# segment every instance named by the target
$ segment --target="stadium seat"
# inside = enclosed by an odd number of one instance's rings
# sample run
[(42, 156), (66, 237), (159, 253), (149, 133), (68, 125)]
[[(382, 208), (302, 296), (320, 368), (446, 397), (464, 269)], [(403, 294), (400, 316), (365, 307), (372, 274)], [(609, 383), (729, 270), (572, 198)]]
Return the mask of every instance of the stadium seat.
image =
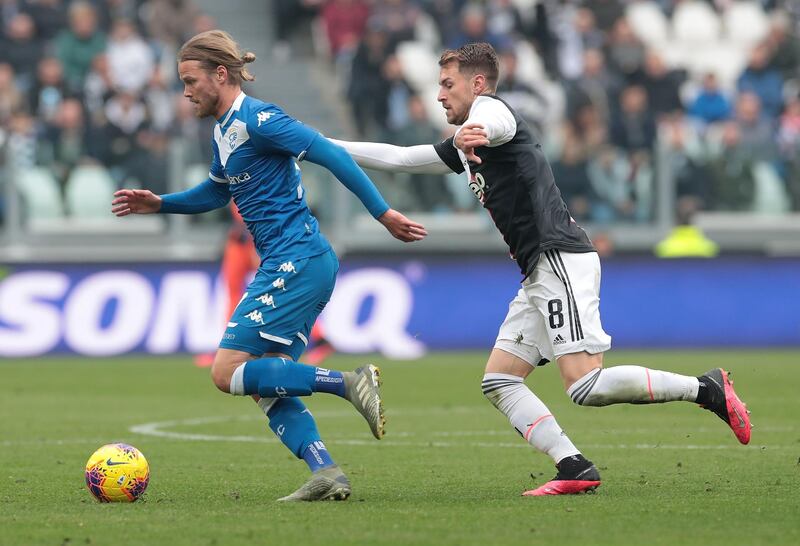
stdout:
[(423, 12), (418, 15), (414, 28), (415, 40), (424, 44), (431, 49), (439, 49), (441, 45), (441, 37), (434, 19), (428, 14)]
[(726, 36), (728, 40), (741, 46), (751, 46), (765, 38), (769, 30), (769, 20), (758, 2), (740, 0), (730, 4), (722, 15), (722, 19)]
[(697, 45), (715, 42), (719, 40), (721, 24), (717, 15), (707, 3), (695, 0), (679, 3), (675, 9), (672, 19), (674, 37), (679, 43)]
[(55, 219), (63, 217), (64, 209), (59, 184), (50, 170), (44, 167), (35, 167), (22, 170), (13, 175), (16, 187), (23, 202), (26, 219)]
[(439, 103), (437, 99), (439, 92), (438, 85), (435, 80), (430, 82), (425, 86), (421, 88), (418, 92), (422, 99), (429, 119), (434, 126), (441, 130), (444, 130), (451, 126), (448, 125), (444, 111)]
[(695, 49), (693, 53), (689, 55), (690, 49), (686, 49), (687, 54), (685, 58), (686, 66), (693, 78), (699, 80), (706, 74), (710, 72), (715, 74), (721, 89), (728, 92), (735, 91), (735, 83), (745, 66), (747, 59), (747, 52), (736, 44), (725, 42), (714, 42)]
[(403, 75), (413, 88), (418, 92), (426, 87), (432, 82), (438, 81), (438, 58), (431, 50), (428, 46), (421, 42), (407, 41), (399, 44), (397, 48), (396, 54), (403, 68)]
[(523, 14), (532, 12), (539, 0), (511, 0), (511, 3)]
[(669, 40), (669, 23), (667, 18), (656, 3), (652, 1), (630, 3), (626, 9), (626, 17), (634, 33), (642, 42), (651, 46), (658, 47), (663, 46)]
[(535, 88), (542, 79), (549, 78), (545, 72), (543, 63), (540, 56), (532, 45), (528, 41), (523, 41), (516, 45), (515, 50), (518, 65), (517, 74), (518, 79)]
[(790, 211), (790, 201), (786, 193), (784, 183), (773, 166), (766, 162), (762, 161), (753, 166), (753, 174), (756, 184), (753, 208), (755, 212), (767, 214), (784, 214)]
[(191, 188), (199, 184), (209, 177), (209, 168), (208, 164), (196, 163), (187, 166), (184, 172), (182, 182), (182, 186), (181, 190)]
[(82, 165), (73, 169), (67, 181), (65, 191), (65, 198), (68, 210), (72, 216), (88, 219), (107, 218), (112, 217), (110, 206), (116, 186), (114, 181), (106, 169), (99, 165)]

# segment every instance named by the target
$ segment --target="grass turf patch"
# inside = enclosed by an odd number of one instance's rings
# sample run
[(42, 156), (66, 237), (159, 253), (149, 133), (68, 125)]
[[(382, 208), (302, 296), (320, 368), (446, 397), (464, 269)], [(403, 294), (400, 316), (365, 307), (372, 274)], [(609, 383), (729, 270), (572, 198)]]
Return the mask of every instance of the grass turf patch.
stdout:
[[(733, 370), (738, 393), (752, 410), (755, 427), (750, 446), (740, 446), (727, 426), (712, 414), (687, 403), (646, 406), (576, 407), (564, 393), (554, 365), (537, 370), (526, 382), (548, 405), (577, 446), (599, 466), (604, 481), (597, 494), (552, 498), (523, 498), (518, 495), (552, 477), (556, 471), (548, 457), (533, 451), (479, 392), (485, 353), (441, 353), (411, 362), (372, 360), (382, 368), (388, 424), (385, 441), (373, 440), (366, 424), (344, 400), (322, 394), (306, 399), (330, 452), (353, 482), (353, 495), (348, 502), (287, 505), (273, 502), (297, 488), (307, 478), (307, 469), (274, 438), (258, 408), (248, 398), (233, 398), (215, 391), (206, 371), (193, 367), (188, 358), (38, 359), (0, 361), (0, 530), (0, 544), (392, 544), (706, 544), (800, 544), (800, 426), (796, 386), (800, 381), (800, 353), (791, 351), (751, 352), (611, 352), (606, 365), (635, 364), (695, 375), (719, 365)], [(83, 464), (97, 446), (121, 440), (141, 448), (151, 465), (151, 484), (141, 502), (106, 506), (93, 501), (83, 482)], [(335, 356), (325, 366), (347, 370), (369, 359)]]

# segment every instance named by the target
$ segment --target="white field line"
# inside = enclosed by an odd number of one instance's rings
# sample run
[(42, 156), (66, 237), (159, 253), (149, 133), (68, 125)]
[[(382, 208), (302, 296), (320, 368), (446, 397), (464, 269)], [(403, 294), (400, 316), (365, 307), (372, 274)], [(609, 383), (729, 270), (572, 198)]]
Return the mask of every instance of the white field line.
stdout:
[[(386, 445), (390, 446), (450, 448), (465, 447), (510, 448), (530, 448), (524, 441), (480, 441), (496, 437), (500, 440), (514, 437), (513, 431), (505, 428), (492, 430), (456, 430), (432, 432), (420, 434), (413, 432), (389, 432), (389, 439), (377, 442), (367, 433), (355, 433), (342, 436), (327, 433), (326, 438), (342, 445), (367, 446)], [(249, 415), (233, 416), (211, 416), (147, 423), (131, 426), (128, 430), (133, 433), (174, 440), (192, 441), (256, 443), (269, 444), (279, 442), (266, 428), (263, 436), (243, 435), (225, 435), (173, 431), (177, 427), (202, 427), (207, 424), (259, 421), (266, 421), (262, 414), (254, 413)], [(688, 450), (721, 450), (739, 446), (733, 443), (722, 445), (630, 443), (626, 444), (601, 443), (597, 444), (580, 444), (585, 449), (665, 449)], [(429, 417), (436, 414), (452, 416), (483, 413), (485, 408), (477, 406), (451, 406), (453, 407), (411, 408), (387, 411), (388, 417)], [(31, 445), (103, 444), (110, 442), (109, 438), (36, 438), (21, 440), (0, 440), (0, 447)], [(313, 412), (316, 418), (347, 418), (358, 417), (352, 410), (321, 410)], [(800, 427), (786, 426), (758, 426), (757, 433), (800, 433)], [(627, 434), (653, 434), (654, 428), (627, 429), (621, 424), (618, 429)], [(707, 432), (718, 431), (720, 427), (699, 427), (685, 431), (694, 436)], [(769, 445), (750, 445), (749, 449), (795, 449), (796, 446)]]
[[(489, 431), (464, 431), (434, 432), (430, 434), (431, 439), (426, 441), (426, 435), (418, 435), (412, 432), (404, 432), (392, 434), (393, 438), (406, 438), (399, 441), (391, 439), (378, 442), (367, 439), (368, 435), (364, 434), (364, 439), (355, 438), (351, 435), (343, 437), (335, 435), (328, 435), (332, 442), (340, 445), (369, 446), (383, 445), (388, 446), (424, 448), (428, 447), (441, 448), (473, 447), (486, 448), (529, 448), (526, 442), (487, 442), (466, 440), (462, 441), (443, 441), (438, 438), (459, 437), (472, 437), (513, 436), (510, 431), (487, 430)], [(190, 441), (261, 443), (278, 443), (277, 438), (270, 436), (232, 435), (222, 435), (180, 432), (168, 429), (178, 426), (200, 426), (205, 424), (235, 421), (252, 420), (252, 417), (227, 417), (218, 416), (147, 423), (130, 427), (129, 431), (133, 433), (175, 440)], [(734, 443), (718, 445), (637, 443), (626, 444), (585, 444), (581, 446), (590, 449), (661, 449), (684, 450), (724, 450), (736, 447)], [(791, 449), (792, 446), (753, 446), (749, 449)], [(352, 415), (352, 412), (343, 413), (337, 412), (337, 415)], [(318, 416), (332, 416), (319, 411)], [(642, 429), (643, 432), (653, 433), (651, 429)]]

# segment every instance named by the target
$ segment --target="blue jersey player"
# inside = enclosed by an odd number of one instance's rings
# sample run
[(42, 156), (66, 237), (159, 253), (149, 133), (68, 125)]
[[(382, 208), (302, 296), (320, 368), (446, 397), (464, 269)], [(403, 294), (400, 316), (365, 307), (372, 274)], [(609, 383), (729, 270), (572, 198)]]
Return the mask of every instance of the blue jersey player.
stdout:
[(221, 391), (236, 395), (251, 395), (267, 415), (271, 429), (296, 456), (305, 460), (313, 475), (298, 491), (279, 500), (344, 500), (351, 494), (349, 481), (330, 456), (318, 432), (315, 421), (299, 397), (320, 391), (348, 399), (368, 422), (374, 436), (380, 440), (384, 431), (384, 416), (379, 390), (379, 370), (371, 364), (346, 373), (298, 363), (316, 318), (331, 297), (338, 268), (337, 258), (308, 208), (296, 160), (306, 160), (326, 167), (361, 200), (370, 213), (396, 238), (408, 243), (424, 238), (426, 229), (389, 207), (370, 180), (343, 149), (283, 112), (279, 107), (250, 97), (241, 92), (241, 81), (254, 79), (244, 65), (255, 60), (253, 53), (241, 53), (235, 41), (225, 32), (214, 30), (196, 35), (183, 45), (178, 56), (178, 70), (185, 96), (194, 104), (197, 117), (214, 116), (217, 120), (212, 144), (214, 156), (208, 179), (191, 190), (158, 196), (146, 190), (120, 189), (111, 205), (116, 216), (155, 213), (196, 214), (225, 206), (232, 197), (252, 235), (262, 262), (228, 324), (212, 367), (212, 380)]

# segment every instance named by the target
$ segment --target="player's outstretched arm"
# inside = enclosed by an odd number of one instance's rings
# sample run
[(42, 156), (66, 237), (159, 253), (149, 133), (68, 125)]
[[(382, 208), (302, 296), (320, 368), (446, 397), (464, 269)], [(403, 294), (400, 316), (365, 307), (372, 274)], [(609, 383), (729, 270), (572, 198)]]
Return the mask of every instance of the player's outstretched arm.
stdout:
[(207, 178), (203, 183), (186, 191), (162, 195), (161, 196), (154, 194), (148, 190), (130, 189), (123, 189), (115, 192), (115, 198), (112, 202), (112, 213), (119, 217), (132, 214), (170, 213), (183, 214), (194, 214), (206, 212), (225, 206), (230, 200), (230, 192), (227, 184), (215, 182)]
[(450, 168), (443, 162), (432, 145), (421, 145), (405, 147), (382, 143), (362, 142), (353, 142), (330, 139), (330, 141), (344, 148), (361, 167), (390, 172), (405, 172), (415, 174), (446, 174), (451, 172)]
[(356, 163), (346, 150), (323, 137), (317, 137), (306, 151), (305, 159), (325, 167), (333, 174), (351, 191), (356, 195), (374, 218), (378, 219), (393, 236), (401, 241), (408, 242), (418, 241), (425, 237), (427, 233), (422, 225), (410, 220), (398, 212), (390, 208), (370, 179)]

